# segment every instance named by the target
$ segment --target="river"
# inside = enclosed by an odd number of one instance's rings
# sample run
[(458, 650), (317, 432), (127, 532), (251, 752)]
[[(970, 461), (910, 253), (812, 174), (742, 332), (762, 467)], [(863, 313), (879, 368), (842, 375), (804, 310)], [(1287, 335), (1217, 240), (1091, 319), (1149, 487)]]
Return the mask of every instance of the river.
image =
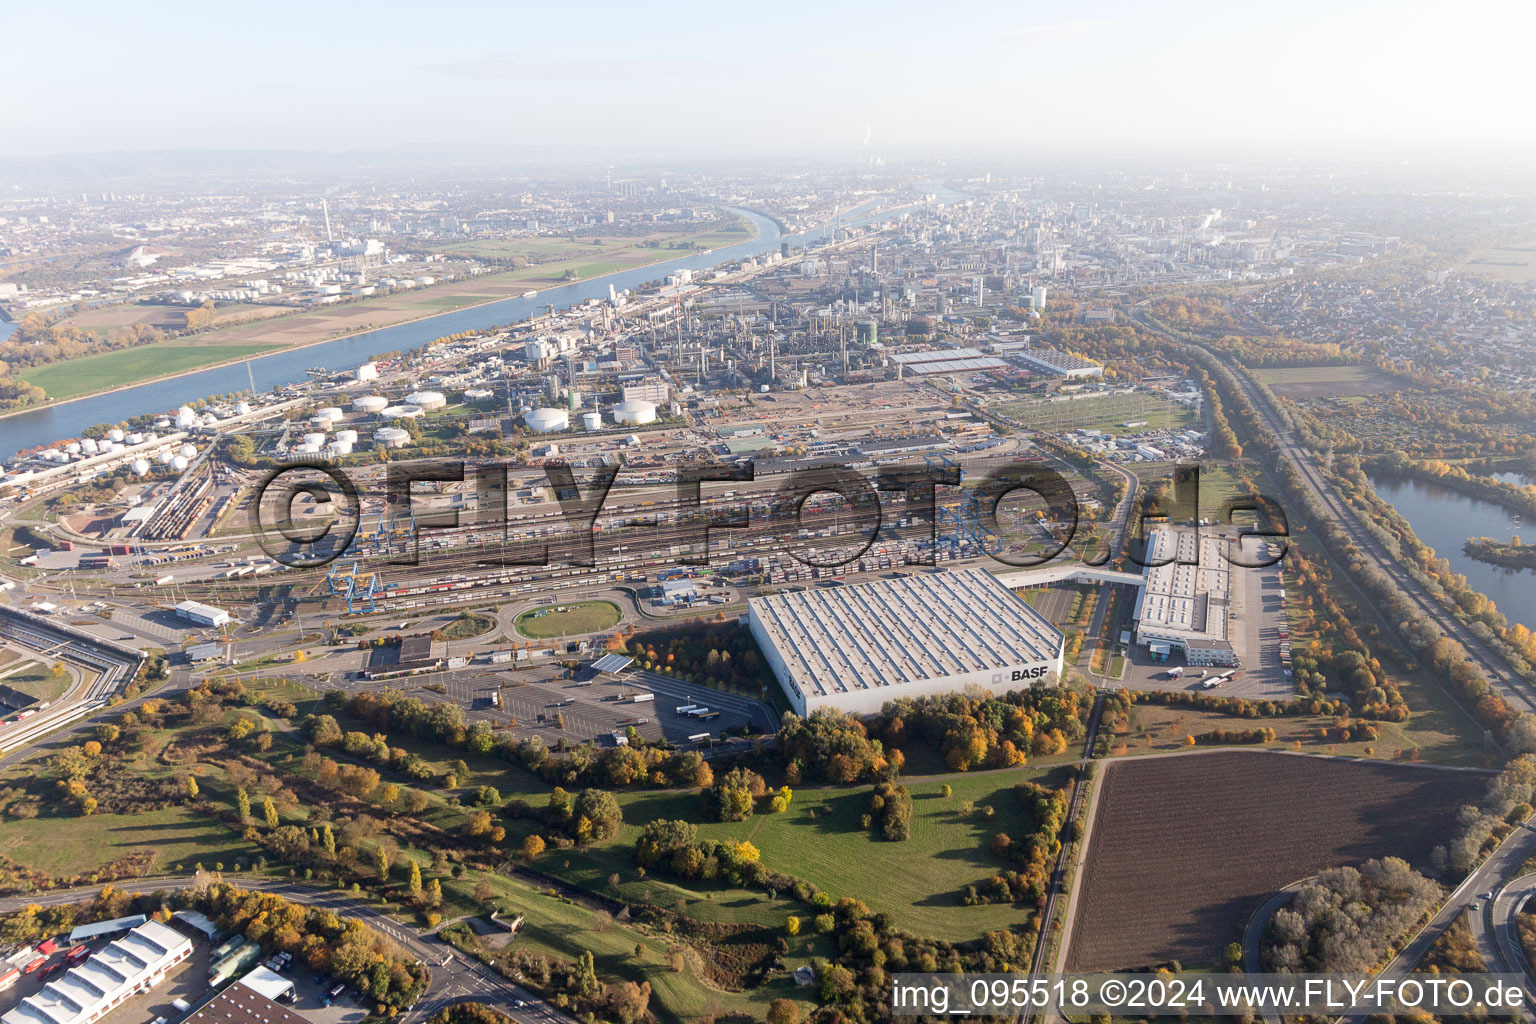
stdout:
[(1397, 476), (1371, 475), (1370, 480), (1377, 493), (1388, 502), (1410, 523), (1421, 541), (1429, 545), (1475, 588), (1491, 599), (1509, 620), (1536, 629), (1536, 570), (1508, 570), (1472, 559), (1462, 552), (1466, 540), (1483, 535), (1504, 541), (1521, 532), (1522, 525), (1502, 506), (1448, 489), (1437, 484)]

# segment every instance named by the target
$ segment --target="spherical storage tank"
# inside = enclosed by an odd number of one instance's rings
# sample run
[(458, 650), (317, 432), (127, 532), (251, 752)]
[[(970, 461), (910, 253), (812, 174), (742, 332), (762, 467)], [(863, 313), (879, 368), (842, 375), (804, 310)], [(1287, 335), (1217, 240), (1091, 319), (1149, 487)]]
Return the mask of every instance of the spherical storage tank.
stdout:
[(629, 424), (647, 424), (655, 422), (657, 418), (657, 408), (655, 404), (647, 401), (635, 400), (627, 400), (616, 405), (613, 410), (613, 416), (616, 423)]
[(236, 414), (241, 416), (248, 415), (252, 410), (250, 404), (245, 401), (240, 401), (236, 407)]
[(409, 443), (410, 435), (407, 431), (398, 428), (386, 427), (377, 431), (372, 435), (375, 443), (382, 447), (391, 448), (398, 448), (403, 447)]
[(569, 426), (569, 417), (567, 411), (551, 408), (540, 408), (532, 411), (525, 416), (525, 421), (530, 429), (540, 433), (566, 430)]
[(418, 406), (427, 411), (443, 408), (446, 404), (446, 398), (441, 392), (433, 391), (423, 391), (410, 394), (406, 398), (406, 403)]
[(171, 463), (172, 467), (177, 471), (183, 471), (189, 466), (189, 458), (177, 454), (173, 459)]
[(585, 430), (592, 431), (600, 429), (602, 424), (600, 412), (586, 412), (582, 418), (583, 426)]
[(189, 406), (181, 406), (177, 412), (176, 423), (177, 427), (183, 429), (196, 426), (198, 421), (198, 416)]
[(379, 395), (364, 395), (354, 399), (352, 403), (353, 409), (361, 413), (370, 414), (377, 414), (389, 406), (389, 400)]
[(178, 453), (182, 458), (190, 459), (196, 455), (196, 448), (191, 444), (183, 444), (179, 449)]
[(336, 431), (335, 438), (336, 444), (343, 444), (352, 445), (356, 443), (358, 439), (358, 434), (356, 430), (348, 429), (345, 429)]
[(158, 462), (163, 465), (167, 465), (171, 463), (176, 456), (171, 450), (162, 450), (158, 456)]
[(137, 475), (143, 475), (149, 472), (151, 463), (145, 459), (141, 458), (133, 461), (131, 465), (132, 471)]

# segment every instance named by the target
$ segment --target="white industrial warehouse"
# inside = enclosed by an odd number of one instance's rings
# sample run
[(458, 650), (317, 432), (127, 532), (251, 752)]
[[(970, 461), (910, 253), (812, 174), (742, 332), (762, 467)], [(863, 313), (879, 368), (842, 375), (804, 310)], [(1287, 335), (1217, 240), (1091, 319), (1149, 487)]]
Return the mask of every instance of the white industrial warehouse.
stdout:
[(155, 921), (147, 921), (132, 930), (123, 938), (111, 943), (57, 980), (48, 983), (38, 992), (23, 999), (0, 1019), (5, 1024), (92, 1024), (135, 994), (150, 989), (163, 980), (171, 968), (186, 959), (192, 952), (192, 942), (172, 929)]
[(1184, 655), (1187, 665), (1230, 666), (1238, 663), (1229, 635), (1231, 569), (1226, 556), (1229, 540), (1213, 533), (1198, 534), (1192, 530), (1164, 527), (1154, 530), (1148, 540), (1145, 579), (1135, 607), (1136, 639), (1155, 656), (1165, 659), (1176, 652)]
[(975, 568), (758, 597), (749, 602), (749, 626), (796, 713), (805, 716), (822, 706), (857, 714), (870, 714), (897, 697), (948, 693), (976, 684), (995, 693), (1048, 683), (1063, 667), (1064, 634), (985, 570)]

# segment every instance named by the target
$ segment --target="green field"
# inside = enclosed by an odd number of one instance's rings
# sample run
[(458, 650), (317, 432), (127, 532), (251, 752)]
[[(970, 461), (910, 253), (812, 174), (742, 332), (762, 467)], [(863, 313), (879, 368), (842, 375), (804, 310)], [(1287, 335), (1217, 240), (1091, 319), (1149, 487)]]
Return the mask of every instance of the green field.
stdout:
[[(43, 702), (50, 702), (60, 699), (73, 682), (73, 677), (67, 673), (56, 675), (50, 672), (47, 666), (36, 662), (32, 662), (13, 674), (0, 677), (0, 685), (5, 685), (34, 697)], [(0, 671), (11, 668), (11, 663), (0, 667)]]
[[(1059, 400), (1027, 399), (996, 404), (991, 411), (1015, 420), (1029, 428), (1058, 432), (1080, 429), (1100, 430), (1117, 435), (1195, 425), (1199, 419), (1196, 411), (1156, 395), (1136, 393)], [(1122, 422), (1146, 421), (1146, 426), (1131, 428), (1121, 427)]]
[(22, 379), (44, 389), (50, 399), (64, 399), (105, 390), (148, 377), (176, 374), (227, 361), (259, 355), (286, 347), (278, 344), (235, 344), (220, 346), (200, 345), (181, 341), (156, 343), (27, 369), (18, 374)]
[(581, 603), (533, 609), (518, 616), (514, 624), (519, 633), (526, 637), (540, 639), (590, 633), (612, 628), (620, 620), (620, 610), (607, 600)]
[(198, 861), (211, 870), (220, 861), (230, 870), (237, 860), (249, 865), (260, 852), (222, 825), (179, 806), (157, 811), (126, 815), (102, 814), (64, 819), (44, 816), (29, 820), (7, 821), (0, 829), (0, 854), (52, 875), (68, 877), (98, 871), (122, 856), (134, 852), (149, 853), (143, 872), (167, 872), (180, 862), (188, 869)]
[[(591, 910), (510, 877), (485, 875), (501, 901), (526, 918), (515, 943), (570, 961), (576, 961), (584, 951), (591, 950), (600, 975), (650, 982), (654, 990), (650, 1010), (663, 1023), (699, 1019), (713, 1008), (755, 1020), (764, 1019), (769, 1002), (776, 998), (807, 998), (808, 990), (796, 988), (791, 980), (782, 977), (761, 988), (745, 993), (711, 987), (697, 968), (674, 972), (667, 964), (669, 945), (664, 935), (635, 929), (622, 921), (602, 920)], [(784, 915), (775, 915), (774, 927), (782, 923)], [(808, 1014), (812, 1005), (803, 1003), (802, 1014)], [(797, 965), (801, 958), (789, 957), (787, 963)]]
[(1402, 385), (1389, 376), (1369, 367), (1349, 365), (1333, 366), (1310, 366), (1269, 368), (1254, 370), (1253, 374), (1278, 394), (1292, 399), (1329, 398), (1359, 399), (1367, 396), (1398, 390)]

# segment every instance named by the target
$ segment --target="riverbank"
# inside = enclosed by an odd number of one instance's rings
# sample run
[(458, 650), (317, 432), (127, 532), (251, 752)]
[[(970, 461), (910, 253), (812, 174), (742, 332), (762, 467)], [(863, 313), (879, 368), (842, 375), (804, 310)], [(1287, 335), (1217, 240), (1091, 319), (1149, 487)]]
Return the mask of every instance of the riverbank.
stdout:
[(1463, 551), (1466, 556), (1487, 564), (1509, 569), (1536, 569), (1536, 547), (1499, 541), (1487, 537), (1471, 538), (1464, 544)]
[[(141, 374), (110, 372), (115, 379), (111, 386), (65, 395), (16, 409), (0, 412), (0, 421), (112, 395), (139, 387), (238, 365), (252, 359), (292, 353), (381, 331), (423, 324), (522, 298), (520, 294), (509, 293), (430, 313), (377, 323), (373, 322), (312, 339), (288, 344), (266, 344), (253, 351), (251, 346), (230, 345), (211, 347), (193, 336), (84, 357), (38, 368), (80, 371), (97, 368), (109, 360), (136, 363), (166, 352), (193, 348), (207, 351), (207, 359), (167, 373), (148, 372)], [(635, 273), (692, 256), (707, 256), (718, 250), (713, 249), (694, 253), (665, 252), (659, 259), (576, 280), (551, 280), (542, 291), (598, 282), (611, 277)], [(742, 218), (750, 230), (746, 237), (719, 248), (726, 249), (755, 242), (763, 233), (749, 218)], [(507, 278), (521, 270), (456, 283), (452, 286), (484, 287), (498, 277)], [(280, 327), (289, 316), (260, 321), (262, 327)], [(494, 326), (525, 322), (533, 318), (525, 315)], [(519, 287), (536, 279), (527, 278), (512, 283)], [(228, 330), (243, 330), (253, 327), (246, 323)], [(451, 297), (451, 293), (438, 292), (434, 298)], [(217, 349), (239, 350), (226, 356)], [(102, 375), (99, 369), (89, 376)], [(309, 310), (294, 315), (305, 316)]]

